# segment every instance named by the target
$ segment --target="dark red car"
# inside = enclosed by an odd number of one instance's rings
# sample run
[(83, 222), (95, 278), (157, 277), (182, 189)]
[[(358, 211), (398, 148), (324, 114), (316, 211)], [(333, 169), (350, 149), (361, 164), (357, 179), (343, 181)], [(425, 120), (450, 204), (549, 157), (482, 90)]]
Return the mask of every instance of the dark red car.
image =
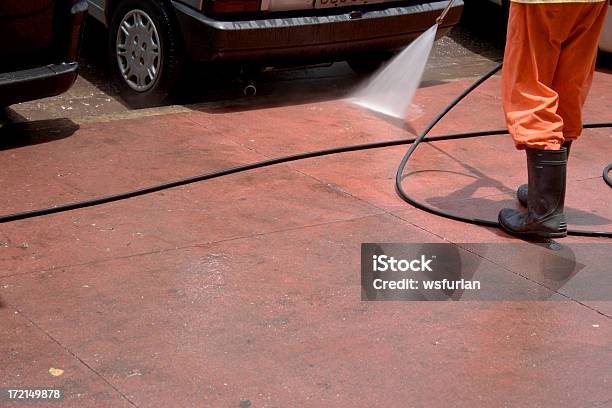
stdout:
[(57, 95), (69, 89), (76, 79), (78, 68), (77, 60), (81, 35), (81, 27), (88, 8), (86, 0), (0, 0), (0, 75), (0, 107), (20, 102)]

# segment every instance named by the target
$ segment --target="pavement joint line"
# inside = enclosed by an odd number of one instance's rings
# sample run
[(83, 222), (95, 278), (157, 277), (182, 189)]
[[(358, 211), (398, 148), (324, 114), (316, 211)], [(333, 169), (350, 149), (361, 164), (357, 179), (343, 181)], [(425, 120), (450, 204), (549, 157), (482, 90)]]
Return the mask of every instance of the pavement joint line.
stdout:
[(329, 183), (322, 180), (306, 172), (293, 167), (288, 165), (291, 169), (301, 174), (314, 180), (320, 184), (330, 187), (333, 190), (345, 196), (353, 199), (375, 209), (385, 213), (389, 214), (389, 211), (371, 202), (356, 196), (351, 193), (350, 191), (342, 189), (339, 185), (333, 183)]
[[(446, 241), (446, 238), (432, 232), (415, 224), (410, 222), (391, 212), (396, 210), (387, 210), (369, 201), (355, 196), (348, 191), (338, 187), (332, 186), (334, 190), (376, 209), (382, 212), (373, 215), (378, 215), (382, 213), (395, 217), (411, 225), (440, 238)], [(100, 261), (94, 261), (79, 264), (59, 266), (49, 269), (38, 270), (30, 271), (18, 274), (7, 275), (3, 278), (11, 277), (33, 273), (40, 272), (50, 271), (62, 268), (81, 266)], [(327, 183), (311, 174), (296, 168), (289, 164), (285, 164), (284, 167), (311, 178), (323, 185), (331, 186), (331, 184)], [(270, 156), (261, 152), (257, 149), (243, 144), (236, 141), (232, 141), (233, 144), (246, 150), (259, 155), (264, 158), (270, 159)], [(485, 198), (509, 194), (502, 192), (500, 193), (486, 195), (478, 198)], [(236, 237), (235, 239), (245, 238), (267, 234), (267, 233)], [(164, 250), (138, 254), (132, 254), (135, 256), (151, 254), (164, 251)], [(465, 199), (451, 200), (444, 200), (444, 202), (469, 200), (474, 197), (463, 198)], [(65, 184), (65, 185), (79, 191), (79, 189), (69, 184), (62, 180), (59, 181)], [(187, 120), (197, 125), (201, 124), (188, 117)], [(314, 224), (312, 225), (306, 225), (298, 228), (305, 228), (321, 224)], [(277, 232), (288, 231), (293, 229), (287, 229), (285, 230), (278, 230), (269, 233)], [(223, 240), (219, 241), (212, 241), (207, 243), (225, 242)], [(122, 257), (105, 260), (105, 261), (124, 258)], [(190, 246), (174, 248), (176, 249), (185, 248)], [(170, 244), (170, 242), (162, 239), (166, 243)], [(198, 246), (197, 243), (191, 246)], [(588, 178), (595, 179), (599, 177)], [(340, 222), (345, 220), (336, 220)]]
[(45, 330), (34, 321), (25, 314), (17, 307), (7, 302), (7, 304), (17, 312), (21, 316), (25, 319), (34, 327), (69, 354), (81, 364), (93, 373), (117, 393), (131, 405), (135, 407), (139, 407), (135, 403), (116, 387), (105, 377), (88, 364), (75, 353)]
[(612, 406), (612, 398), (604, 401), (598, 401), (594, 402), (587, 407), (585, 408), (593, 408), (609, 406), (611, 406), (607, 404), (611, 404)]
[[(377, 209), (383, 213), (398, 219), (429, 234), (433, 235), (443, 240), (450, 242), (446, 238), (439, 235), (435, 233), (410, 222), (396, 215), (393, 211), (397, 211), (394, 209), (387, 209), (380, 207), (374, 203), (362, 198), (355, 196), (348, 191), (338, 187), (332, 187), (344, 193), (350, 197), (354, 199), (367, 204)], [(303, 171), (293, 167), (292, 163), (288, 163), (287, 166), (292, 168), (296, 171), (306, 176), (310, 177), (319, 182), (326, 185), (331, 185), (325, 182), (313, 175), (312, 175), (305, 171)], [(346, 153), (352, 153), (351, 151)]]
[[(479, 196), (466, 197), (453, 199), (448, 199), (444, 198), (429, 202), (432, 204), (441, 203), (462, 202), (471, 200), (476, 199), (483, 199), (499, 197), (503, 196), (512, 197), (516, 197), (514, 189), (506, 192), (504, 192), (487, 194)], [(593, 180), (600, 180), (602, 176), (592, 177), (592, 178), (577, 180), (571, 180), (577, 182)]]
[[(502, 191), (498, 193), (487, 194), (480, 196), (475, 196), (452, 199), (446, 198), (442, 198), (431, 202), (432, 204), (439, 203), (459, 202), (466, 201), (473, 199), (484, 199), (494, 197), (502, 196), (515, 195), (515, 189), (509, 188), (504, 186), (508, 191)], [(448, 156), (452, 159), (458, 162), (465, 167), (469, 167), (467, 169), (469, 172), (471, 168), (478, 169), (472, 165), (468, 165), (453, 157), (440, 146), (436, 146), (436, 142), (446, 142), (444, 141), (433, 141), (429, 143), (431, 147)], [(569, 181), (578, 182), (586, 181), (590, 180), (601, 179), (601, 175), (597, 175), (599, 176), (595, 176), (582, 179), (572, 179)], [(473, 174), (474, 177), (479, 178), (477, 173)], [(500, 136), (505, 136), (503, 135), (497, 135)]]
[[(57, 181), (60, 184), (70, 189), (74, 192), (82, 194), (87, 194), (88, 192), (84, 189), (80, 187), (74, 185), (63, 177), (59, 177), (53, 180)], [(53, 206), (53, 204), (52, 204), (48, 206)]]
[(401, 217), (399, 214), (389, 212), (388, 214), (416, 228), (433, 235), (445, 241), (454, 244), (456, 243), (452, 241), (443, 236), (432, 231), (427, 230), (426, 228), (414, 223), (411, 221)]
[(144, 256), (183, 250), (192, 248), (196, 248), (244, 239), (247, 239), (303, 229), (312, 228), (344, 222), (350, 222), (388, 214), (383, 211), (376, 213), (363, 215), (352, 218), (341, 219), (320, 223), (311, 224), (288, 228), (246, 235), (231, 237), (217, 240), (201, 242), (194, 241), (182, 246), (177, 246), (170, 248), (165, 248), (153, 251), (143, 252), (125, 255), (112, 258), (101, 259), (79, 263), (56, 266), (49, 268), (37, 269), (13, 274), (5, 275), (0, 277), (0, 282), (6, 279), (11, 278), (21, 277), (38, 273), (49, 273), (64, 269), (74, 268), (91, 265), (98, 265), (117, 260), (129, 259)]
[[(73, 184), (64, 179), (54, 179), (66, 187), (70, 188), (75, 192), (82, 193), (86, 193), (90, 195), (88, 191), (73, 185)], [(251, 152), (259, 155), (261, 157), (257, 157), (257, 159), (269, 159), (269, 157), (264, 154), (257, 151), (234, 141), (228, 141), (237, 147), (245, 149)], [(111, 206), (117, 203), (126, 200), (121, 200), (117, 201), (93, 206), (94, 208), (103, 205), (107, 205)], [(99, 195), (93, 195), (93, 197), (87, 198), (84, 199), (86, 200), (94, 199), (101, 196)], [(189, 118), (186, 119), (195, 124), (202, 126), (200, 123), (194, 121)], [(61, 203), (59, 204), (48, 204), (47, 207), (54, 207), (58, 205), (62, 205)], [(186, 187), (184, 186), (177, 186), (170, 189), (171, 190)], [(243, 165), (251, 163), (249, 161), (244, 163), (238, 163), (235, 165)], [(154, 182), (158, 184), (168, 182), (161, 179), (161, 181)], [(255, 171), (261, 169), (254, 169), (248, 171)], [(80, 209), (74, 209), (73, 211), (77, 211)], [(193, 184), (198, 184), (202, 182), (198, 182)], [(219, 171), (217, 170), (210, 170), (213, 171)], [(221, 179), (218, 176), (217, 179)], [(24, 211), (30, 211), (29, 209)], [(22, 123), (27, 123), (26, 121)], [(41, 208), (40, 206), (36, 208)], [(280, 166), (281, 164), (276, 165)], [(284, 165), (282, 166), (289, 167)], [(153, 185), (153, 183), (149, 185)], [(222, 170), (224, 169), (219, 169)], [(232, 175), (227, 175), (230, 176)], [(139, 187), (134, 187), (137, 188)]]
[[(334, 185), (334, 186), (307, 172), (294, 167), (291, 162), (284, 166), (303, 175), (311, 178), (321, 184), (329, 186), (333, 189), (340, 192), (345, 195), (358, 201), (368, 205), (386, 214), (396, 218), (408, 224), (418, 228), (425, 232), (435, 236), (469, 252), (474, 254), (510, 272), (540, 286), (564, 297), (574, 302), (582, 305), (604, 316), (612, 319), (612, 316), (609, 316), (577, 300), (544, 285), (504, 266), (499, 264), (493, 260), (482, 256), (461, 246), (460, 243), (448, 240), (444, 237), (437, 234), (407, 220), (367, 200), (355, 196), (348, 191)], [(254, 147), (250, 147), (239, 143), (240, 146), (248, 150), (261, 155), (266, 158), (270, 157)], [(508, 195), (507, 191), (489, 195), (478, 198), (483, 198), (504, 195)], [(457, 200), (446, 200), (449, 201), (462, 201), (462, 199)], [(438, 150), (442, 149), (434, 146)], [(471, 199), (472, 197), (464, 199)]]
[(450, 240), (444, 237), (426, 229), (417, 224), (415, 224), (403, 218), (398, 214), (390, 214), (402, 221), (422, 230), (438, 237), (450, 243), (455, 246), (473, 254), (502, 268), (513, 274), (521, 277), (539, 286), (541, 286), (550, 291), (556, 293), (592, 310), (608, 318), (612, 319), (612, 316), (609, 316), (604, 313), (585, 304), (564, 294), (550, 288), (521, 274), (510, 269), (504, 266), (499, 264), (493, 260), (483, 256), (476, 252), (471, 251), (467, 248), (461, 246), (461, 243)]
[[(543, 287), (556, 293), (568, 299), (569, 300), (587, 308), (609, 319), (612, 319), (612, 316), (608, 315), (605, 313), (577, 299), (575, 299), (570, 296), (552, 289), (548, 287), (521, 274), (503, 266), (498, 264), (491, 260), (490, 261), (499, 266), (511, 272), (528, 280), (536, 283)], [(484, 259), (488, 259), (483, 257), (481, 256)], [(466, 247), (465, 249), (469, 251)]]
[[(254, 153), (260, 157), (258, 159), (268, 160), (272, 158), (266, 154), (259, 151), (254, 146), (250, 146), (246, 145), (238, 140), (225, 140), (235, 146), (246, 150), (249, 152)], [(188, 115), (184, 119), (195, 125), (201, 127), (206, 126), (191, 117), (193, 115)], [(249, 164), (248, 162), (243, 164)], [(218, 169), (221, 170), (223, 169)]]
[(596, 176), (579, 179), (572, 180), (572, 181), (579, 182), (585, 181), (598, 180), (602, 180), (602, 175), (600, 174)]
[(229, 238), (221, 240), (202, 243), (195, 243), (185, 248), (194, 247), (192, 248), (200, 247), (222, 243), (235, 241), (243, 239), (247, 239), (256, 237), (260, 237), (287, 232), (296, 231), (302, 229), (306, 229), (319, 227), (338, 223), (358, 221), (372, 217), (376, 217), (387, 214), (384, 212), (377, 212), (379, 213), (367, 214), (351, 218), (336, 220), (320, 223), (311, 224), (292, 228), (253, 234), (248, 236), (236, 237)]
[(608, 319), (612, 319), (612, 317), (585, 303), (579, 300), (575, 299), (570, 296), (550, 288), (542, 283), (532, 279), (501, 264), (495, 261), (485, 257), (478, 253), (473, 251), (468, 248), (463, 247), (461, 243), (456, 243), (456, 245), (465, 250), (476, 255), (481, 258), (487, 260), (503, 269), (508, 271), (515, 275), (523, 278), (533, 283), (561, 296), (562, 296), (568, 300), (583, 306), (608, 318)]
[[(608, 318), (612, 319), (612, 317), (578, 300), (548, 287), (537, 281), (533, 280), (498, 263), (481, 255), (467, 249), (461, 246), (460, 243), (455, 242), (426, 229), (405, 219), (400, 216), (378, 206), (366, 200), (359, 198), (344, 190), (338, 187), (336, 189), (352, 198), (370, 205), (380, 210), (384, 213), (399, 219), (408, 224), (418, 228), (425, 232), (433, 235), (480, 257), (494, 264), (511, 273), (521, 277), (552, 292), (560, 295), (572, 301), (588, 308)], [(293, 168), (292, 164), (287, 164), (287, 167), (291, 167), (296, 171), (302, 174), (310, 177), (322, 184), (329, 185), (320, 179), (304, 171)], [(508, 195), (508, 192), (501, 192), (494, 194), (488, 195), (478, 198), (483, 198), (504, 195)], [(457, 200), (445, 200), (448, 201), (462, 201), (462, 199)], [(468, 198), (465, 198), (465, 200), (473, 198), (472, 196)], [(251, 150), (257, 152), (256, 148)]]
[[(65, 180), (65, 179), (59, 177), (51, 180), (52, 181), (57, 183), (71, 190), (71, 192), (76, 193), (86, 193), (88, 192), (78, 187), (73, 185)], [(34, 210), (45, 207), (53, 207), (62, 204), (55, 204), (51, 203), (49, 204), (44, 204), (40, 206), (33, 207), (33, 208), (18, 210), (19, 211), (29, 211)]]
[[(219, 240), (217, 241), (211, 241), (201, 244), (192, 244), (180, 247), (170, 248), (160, 250), (128, 255), (121, 257), (112, 258), (74, 264), (62, 265), (44, 269), (37, 269), (20, 273), (7, 275), (0, 277), (0, 281), (3, 279), (32, 274), (55, 271), (59, 269), (83, 266), (100, 262), (104, 262), (136, 256), (141, 256), (154, 254), (172, 250), (177, 250), (204, 245), (224, 242), (227, 240)], [(365, 216), (374, 216), (384, 214), (394, 215), (388, 211), (377, 206), (365, 200), (356, 197), (351, 194), (340, 189), (335, 189), (347, 196), (364, 203), (380, 212), (371, 214)], [(327, 224), (326, 222), (319, 224), (311, 224), (293, 228), (270, 231), (265, 233), (260, 233), (230, 238), (229, 240), (262, 236), (271, 233), (288, 231)], [(260, 156), (264, 159), (269, 159), (269, 156), (252, 147), (247, 146), (235, 141), (230, 142), (238, 147)], [(282, 164), (281, 166), (297, 173), (311, 178), (324, 185), (329, 185), (329, 183), (325, 183), (313, 176), (305, 173), (287, 164)], [(356, 217), (341, 220), (337, 220), (329, 222), (330, 223), (354, 220), (360, 219), (365, 217)], [(187, 120), (197, 125), (202, 125), (188, 117)], [(171, 244), (168, 240), (160, 239), (165, 242)], [(117, 203), (108, 203), (109, 206)], [(75, 187), (68, 185), (70, 187)]]
[[(333, 185), (324, 181), (309, 173), (298, 168), (294, 167), (293, 162), (285, 163), (284, 166), (298, 173), (311, 178), (319, 183), (324, 185), (329, 186), (333, 189), (343, 194), (378, 210), (384, 213), (392, 215), (391, 213), (383, 208), (378, 206), (371, 202), (356, 196), (352, 194), (347, 190), (345, 190), (336, 185)], [(254, 146), (250, 146), (240, 143), (236, 142), (237, 145), (246, 149), (261, 156), (265, 159), (271, 159), (272, 157), (260, 151)], [(192, 120), (191, 118), (187, 118), (188, 120), (198, 124), (197, 122)], [(345, 153), (351, 153), (350, 151)]]
[(506, 267), (493, 260), (483, 256), (482, 255), (462, 246), (462, 243), (453, 241), (439, 235), (407, 220), (396, 214), (391, 214), (399, 219), (427, 232), (437, 236), (446, 241), (466, 251), (474, 254), (479, 257), (492, 263), (508, 271), (513, 274), (521, 277), (544, 288), (562, 296), (569, 300), (581, 305), (607, 318), (612, 319), (612, 317), (589, 305), (583, 302), (573, 298), (565, 294), (559, 292), (544, 285)]
[[(423, 231), (462, 248), (511, 272), (556, 293), (599, 313), (609, 318), (611, 317), (575, 299), (547, 287), (497, 263), (492, 260), (475, 253), (444, 237), (409, 221), (399, 215), (380, 207), (369, 201), (355, 196), (348, 191), (326, 182), (304, 171), (298, 169), (289, 164), (285, 164), (284, 167), (311, 178), (323, 185), (331, 186), (334, 190), (380, 211), (381, 212), (351, 219), (337, 220), (326, 223), (315, 224), (248, 235), (203, 243), (194, 243), (180, 247), (170, 248), (160, 250), (128, 255), (120, 257), (92, 261), (78, 264), (58, 266), (48, 269), (36, 270), (4, 276), (0, 279), (26, 275), (41, 272), (51, 272), (59, 269), (70, 268), (122, 259), (190, 248), (248, 238), (324, 225), (333, 223), (350, 221), (378, 215), (387, 214)], [(109, 120), (132, 119), (143, 117), (169, 114), (193, 112), (193, 110), (181, 105), (172, 105), (168, 107), (154, 108), (142, 110), (130, 111), (126, 113), (96, 116), (83, 123), (102, 122), (96, 119), (103, 118), (109, 118)], [(236, 141), (231, 142), (237, 146), (266, 158), (271, 157), (261, 152), (257, 148), (240, 143)], [(484, 198), (509, 194), (502, 192), (479, 197)], [(186, 119), (196, 125), (201, 126), (199, 122), (187, 117)], [(600, 177), (592, 177), (576, 181), (592, 180)], [(469, 197), (464, 199), (454, 200), (443, 200), (446, 201), (461, 201), (473, 198)], [(79, 191), (77, 188), (63, 182), (68, 186)], [(73, 119), (77, 124), (79, 119)], [(164, 241), (170, 245), (170, 241)], [(205, 107), (206, 104), (199, 104)]]
[[(355, 196), (348, 191), (343, 189), (336, 185), (333, 185), (322, 180), (307, 172), (293, 166), (293, 162), (289, 163), (285, 163), (284, 167), (310, 178), (314, 180), (320, 184), (331, 187), (335, 191), (339, 192), (348, 197), (352, 198), (373, 208), (385, 213), (389, 214), (388, 211), (378, 206), (373, 203), (359, 197)], [(265, 159), (271, 159), (272, 157), (267, 154), (260, 151), (254, 146), (249, 146), (242, 143), (236, 142), (237, 145), (249, 151), (257, 154), (261, 156)], [(195, 122), (190, 118), (186, 118), (190, 121)]]
[[(403, 207), (401, 207), (396, 210), (387, 210), (374, 204), (374, 203), (353, 195), (349, 191), (327, 182), (312, 175), (307, 172), (295, 167), (292, 164), (288, 163), (283, 165), (303, 175), (311, 178), (323, 184), (330, 186), (335, 190), (375, 208), (388, 213), (391, 214), (391, 211), (402, 211)], [(443, 198), (431, 202), (432, 204), (441, 203), (459, 202), (468, 201), (474, 199), (485, 199), (494, 197), (509, 196), (513, 195), (513, 190), (509, 189), (509, 191), (505, 192), (494, 193), (477, 196), (458, 198), (453, 199)], [(236, 146), (241, 147), (259, 155), (265, 159), (270, 159), (270, 156), (268, 156), (254, 148), (232, 141)], [(83, 193), (87, 193), (87, 191), (73, 185), (66, 180), (62, 179), (57, 179), (58, 182), (71, 189), (76, 192)], [(594, 180), (599, 180), (602, 176), (594, 176), (582, 179), (576, 179), (572, 181), (578, 182)], [(348, 153), (357, 153), (355, 152), (345, 152)], [(107, 203), (111, 205), (114, 203)]]

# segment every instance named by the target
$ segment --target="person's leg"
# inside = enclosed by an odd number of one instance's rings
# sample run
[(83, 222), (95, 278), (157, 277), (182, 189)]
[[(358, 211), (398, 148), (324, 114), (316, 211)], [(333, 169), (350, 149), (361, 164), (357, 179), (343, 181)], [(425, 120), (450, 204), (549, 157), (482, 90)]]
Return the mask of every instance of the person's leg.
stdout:
[(564, 26), (566, 19), (562, 8), (563, 4), (526, 4), (511, 2), (502, 79), (502, 98), (508, 129), (518, 149), (531, 148), (558, 150), (563, 142), (563, 118), (557, 114), (559, 96), (552, 86), (561, 51), (561, 45), (570, 29)]
[[(606, 1), (599, 3), (578, 3), (568, 6), (577, 10), (571, 13), (575, 20), (569, 23), (573, 28), (568, 37), (561, 45), (560, 55), (553, 81), (552, 88), (559, 94), (559, 102), (557, 112), (563, 119), (563, 134), (565, 141), (562, 145), (567, 148), (568, 159), (572, 141), (579, 137), (582, 131), (582, 109), (591, 85), (597, 52), (597, 41), (605, 21), (606, 12), (608, 8)], [(517, 189), (517, 199), (522, 206), (527, 207), (528, 203), (528, 185), (524, 184)]]
[(566, 181), (567, 150), (564, 146), (557, 150), (527, 148), (528, 188), (527, 211), (523, 212), (507, 208), (502, 209), (497, 217), (502, 229), (513, 235), (538, 237), (543, 238), (560, 238), (567, 235), (567, 226), (564, 213), (564, 205)]
[[(528, 190), (528, 184), (522, 184), (517, 190), (516, 195), (520, 205), (526, 208), (528, 207), (528, 199), (529, 195)], [(561, 146), (566, 149), (567, 153), (567, 159), (569, 159), (571, 148), (572, 140), (567, 138)]]
[[(564, 204), (566, 180), (567, 148), (562, 146), (564, 125), (563, 119), (558, 113), (559, 95), (553, 87), (554, 76), (560, 67), (560, 58), (563, 46), (570, 37), (577, 20), (575, 4), (539, 4), (519, 5), (513, 3), (511, 10), (516, 15), (522, 15), (523, 19), (517, 21), (514, 29), (522, 34), (510, 39), (510, 51), (505, 57), (505, 63), (517, 64), (510, 58), (519, 58), (526, 69), (522, 72), (509, 71), (503, 79), (504, 105), (509, 129), (517, 148), (526, 148), (528, 173), (527, 212), (521, 212), (514, 209), (502, 209), (498, 216), (499, 224), (510, 234), (536, 236), (545, 238), (562, 237), (568, 233), (564, 213)], [(524, 50), (520, 51), (521, 44), (516, 41), (522, 39)], [(521, 65), (513, 67), (521, 71)], [(513, 84), (512, 78), (518, 78)]]
[(582, 109), (591, 86), (596, 60), (598, 40), (605, 21), (608, 5), (607, 1), (596, 3), (576, 3), (567, 5), (575, 10), (571, 13), (574, 17), (573, 28), (568, 37), (561, 45), (558, 67), (553, 80), (552, 87), (559, 95), (559, 102), (557, 112), (562, 118), (564, 123), (563, 130), (563, 135), (566, 140), (575, 140), (582, 133)]

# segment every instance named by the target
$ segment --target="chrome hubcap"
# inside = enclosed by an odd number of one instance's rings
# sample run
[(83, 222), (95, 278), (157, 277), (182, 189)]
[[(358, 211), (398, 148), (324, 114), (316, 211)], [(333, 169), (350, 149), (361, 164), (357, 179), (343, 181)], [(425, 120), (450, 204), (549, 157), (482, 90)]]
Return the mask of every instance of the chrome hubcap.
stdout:
[(151, 19), (144, 11), (136, 9), (126, 14), (120, 23), (116, 38), (116, 49), (117, 61), (121, 74), (128, 85), (133, 89), (140, 92), (146, 91), (154, 85), (158, 76), (161, 63), (161, 53), (159, 37), (157, 30)]

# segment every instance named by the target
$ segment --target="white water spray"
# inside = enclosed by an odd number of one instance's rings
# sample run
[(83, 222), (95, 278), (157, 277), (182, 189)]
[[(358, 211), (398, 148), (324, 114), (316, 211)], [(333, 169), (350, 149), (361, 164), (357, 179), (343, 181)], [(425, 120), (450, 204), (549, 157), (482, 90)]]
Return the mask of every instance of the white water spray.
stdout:
[(406, 119), (409, 113), (412, 100), (421, 81), (429, 55), (433, 46), (438, 25), (435, 24), (415, 40), (375, 74), (365, 85), (355, 92), (349, 100), (354, 103), (376, 112), (401, 119)]

